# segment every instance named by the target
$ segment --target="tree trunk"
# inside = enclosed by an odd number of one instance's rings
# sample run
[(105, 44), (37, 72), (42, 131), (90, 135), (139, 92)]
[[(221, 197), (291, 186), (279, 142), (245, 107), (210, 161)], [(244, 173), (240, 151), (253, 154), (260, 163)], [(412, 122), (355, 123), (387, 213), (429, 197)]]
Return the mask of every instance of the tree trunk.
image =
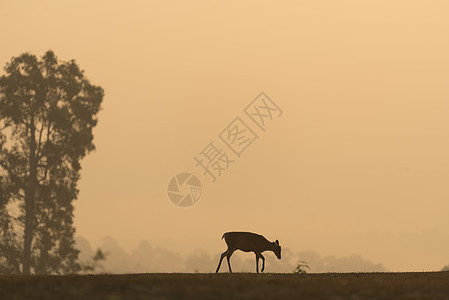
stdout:
[(29, 178), (26, 190), (25, 201), (25, 220), (24, 237), (23, 260), (23, 267), (22, 274), (30, 274), (31, 264), (31, 248), (33, 236), (33, 223), (35, 217), (34, 215), (35, 197), (37, 168), (36, 155), (35, 127), (33, 119), (30, 127), (31, 133), (30, 141), (29, 174)]

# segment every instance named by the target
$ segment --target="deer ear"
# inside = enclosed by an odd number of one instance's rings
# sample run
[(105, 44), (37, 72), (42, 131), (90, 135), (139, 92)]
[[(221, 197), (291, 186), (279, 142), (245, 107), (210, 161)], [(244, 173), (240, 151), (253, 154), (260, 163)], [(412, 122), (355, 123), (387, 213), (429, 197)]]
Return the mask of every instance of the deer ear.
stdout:
[(279, 241), (277, 240), (276, 239), (275, 244), (279, 246)]

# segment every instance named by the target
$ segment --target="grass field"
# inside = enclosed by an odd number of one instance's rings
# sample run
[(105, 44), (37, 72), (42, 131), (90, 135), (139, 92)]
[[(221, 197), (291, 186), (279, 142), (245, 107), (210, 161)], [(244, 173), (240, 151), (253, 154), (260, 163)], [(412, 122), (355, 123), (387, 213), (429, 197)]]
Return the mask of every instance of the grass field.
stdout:
[(449, 299), (449, 272), (434, 272), (432, 273), (334, 273), (301, 275), (297, 274), (251, 274), (245, 273), (223, 274), (140, 274), (118, 275), (84, 275), (62, 276), (0, 276), (0, 299), (108, 299), (112, 300), (125, 299), (352, 299)]

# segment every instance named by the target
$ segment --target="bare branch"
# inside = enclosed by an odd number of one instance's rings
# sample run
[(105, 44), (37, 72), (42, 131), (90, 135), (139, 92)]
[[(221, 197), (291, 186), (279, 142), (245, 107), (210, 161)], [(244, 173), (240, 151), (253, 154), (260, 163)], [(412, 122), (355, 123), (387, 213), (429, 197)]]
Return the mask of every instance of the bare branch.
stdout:
[(37, 160), (38, 162), (40, 158), (41, 147), (42, 145), (42, 135), (44, 128), (44, 122), (42, 117), (42, 123), (39, 133), (39, 139), (38, 143), (36, 156)]

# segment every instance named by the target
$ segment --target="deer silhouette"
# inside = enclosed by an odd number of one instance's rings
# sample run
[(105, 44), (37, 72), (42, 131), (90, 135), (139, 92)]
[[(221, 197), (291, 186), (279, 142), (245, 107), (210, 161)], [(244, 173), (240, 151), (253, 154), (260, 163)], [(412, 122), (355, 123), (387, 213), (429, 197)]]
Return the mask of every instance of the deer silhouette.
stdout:
[(219, 262), (216, 272), (217, 274), (223, 260), (226, 256), (230, 274), (232, 271), (230, 261), (230, 257), (236, 250), (240, 250), (246, 252), (254, 252), (256, 257), (256, 272), (259, 273), (259, 259), (262, 259), (262, 263), (263, 261), (261, 272), (263, 272), (265, 267), (265, 259), (261, 252), (267, 251), (271, 251), (275, 254), (278, 259), (281, 259), (281, 247), (278, 240), (271, 242), (267, 240), (264, 236), (257, 234), (249, 232), (227, 232), (223, 234), (222, 239), (224, 238), (228, 248), (225, 252), (222, 253)]

